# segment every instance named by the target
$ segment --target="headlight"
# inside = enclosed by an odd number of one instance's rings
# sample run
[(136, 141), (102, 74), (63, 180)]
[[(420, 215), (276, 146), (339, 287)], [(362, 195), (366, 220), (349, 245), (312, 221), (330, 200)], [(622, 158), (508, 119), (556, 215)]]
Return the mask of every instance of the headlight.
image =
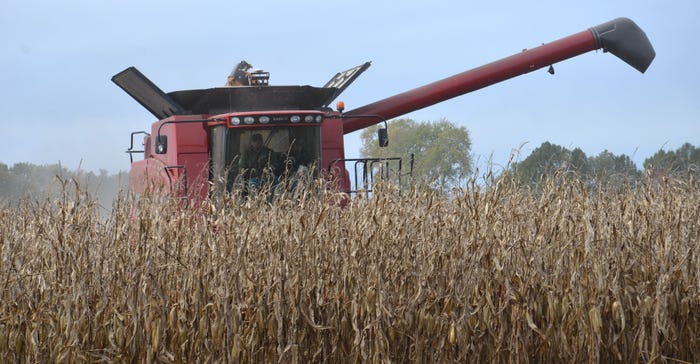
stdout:
[(230, 121), (232, 125), (239, 125), (241, 123), (241, 119), (238, 117), (232, 117)]
[(319, 123), (322, 121), (322, 115), (317, 115), (315, 119), (316, 122)]
[(270, 117), (268, 116), (262, 116), (258, 119), (260, 123), (265, 124), (269, 123), (270, 119)]
[(290, 117), (290, 121), (293, 123), (297, 123), (301, 121), (301, 117), (297, 115), (295, 115)]
[(306, 117), (305, 115), (304, 121), (307, 122), (313, 122), (314, 120), (314, 116), (312, 115), (307, 115)]
[(250, 116), (248, 116), (243, 119), (243, 120), (245, 124), (253, 124), (255, 120), (254, 117)]

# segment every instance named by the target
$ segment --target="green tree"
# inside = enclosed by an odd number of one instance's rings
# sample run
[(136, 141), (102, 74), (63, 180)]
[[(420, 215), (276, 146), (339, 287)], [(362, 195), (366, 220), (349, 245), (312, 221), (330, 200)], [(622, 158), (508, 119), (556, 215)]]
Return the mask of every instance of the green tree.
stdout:
[(363, 157), (372, 158), (402, 157), (405, 162), (413, 153), (415, 160), (413, 175), (415, 179), (424, 181), (437, 188), (444, 188), (458, 184), (459, 180), (471, 174), (472, 161), (471, 156), (471, 140), (468, 130), (464, 127), (459, 127), (445, 119), (434, 122), (417, 122), (411, 119), (397, 119), (389, 122), (388, 133), (390, 142), (388, 146), (384, 148), (379, 147), (376, 135), (378, 126), (365, 129), (361, 135), (362, 145), (361, 153)]
[(586, 155), (581, 149), (577, 147), (571, 151), (569, 157), (568, 170), (577, 172), (581, 176), (588, 176), (590, 172), (589, 160)]
[(635, 183), (642, 174), (630, 157), (624, 154), (616, 155), (606, 149), (598, 155), (589, 158), (590, 175), (592, 182), (599, 184), (605, 184), (618, 187), (622, 187), (626, 184), (630, 185)]
[(700, 148), (696, 147), (689, 143), (685, 143), (675, 151), (665, 151), (661, 149), (652, 156), (644, 161), (644, 169), (656, 175), (662, 174), (671, 175), (680, 175), (688, 173), (692, 173), (696, 176), (700, 176)]
[(544, 142), (522, 161), (516, 165), (516, 176), (525, 184), (536, 185), (541, 179), (551, 177), (558, 173), (564, 173), (568, 176), (577, 177), (589, 187), (600, 187), (604, 185), (622, 187), (626, 184), (634, 184), (639, 178), (641, 173), (629, 156), (624, 154), (618, 155), (605, 150), (596, 156), (588, 157), (579, 147), (571, 150), (555, 144)]
[(516, 165), (516, 175), (522, 183), (534, 185), (538, 183), (541, 179), (551, 177), (556, 173), (582, 169), (587, 169), (587, 163), (585, 153), (577, 147), (575, 154), (571, 151), (561, 146), (547, 142), (543, 142), (539, 147), (535, 148), (529, 156)]

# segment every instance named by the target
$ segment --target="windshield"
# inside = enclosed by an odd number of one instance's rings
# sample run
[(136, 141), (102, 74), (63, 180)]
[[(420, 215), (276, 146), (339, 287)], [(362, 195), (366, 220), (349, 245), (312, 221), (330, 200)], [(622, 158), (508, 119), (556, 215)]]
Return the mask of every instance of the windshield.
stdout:
[(225, 162), (227, 171), (227, 189), (230, 190), (234, 185), (249, 182), (256, 184), (267, 182), (279, 182), (285, 179), (296, 178), (318, 173), (318, 167), (320, 160), (320, 127), (275, 127), (250, 129), (234, 128), (227, 129)]

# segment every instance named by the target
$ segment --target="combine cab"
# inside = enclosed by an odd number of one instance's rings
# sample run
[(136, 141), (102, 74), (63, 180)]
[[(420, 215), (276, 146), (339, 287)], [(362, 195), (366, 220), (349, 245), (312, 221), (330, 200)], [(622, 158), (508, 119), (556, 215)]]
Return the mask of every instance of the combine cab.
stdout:
[[(363, 72), (370, 66), (369, 62), (337, 74), (323, 87), (299, 86), (269, 86), (269, 73), (255, 69), (244, 61), (234, 68), (224, 87), (165, 93), (132, 66), (111, 79), (156, 117), (150, 132), (134, 132), (128, 154), (143, 153), (143, 159), (131, 162), (130, 189), (138, 193), (154, 191), (200, 202), (214, 191), (230, 190), (237, 184), (244, 188), (264, 181), (275, 182), (285, 179), (322, 175), (335, 183), (339, 190), (352, 191), (349, 175), (345, 168), (344, 135), (402, 115), (553, 64), (599, 48), (613, 54), (643, 73), (655, 58), (655, 51), (642, 30), (629, 19), (619, 18), (590, 29), (418, 88), (345, 112), (340, 105), (334, 111), (329, 105)], [(144, 134), (144, 150), (134, 150), (134, 137)], [(386, 129), (380, 129), (380, 144), (386, 144)], [(371, 165), (371, 160), (352, 160), (357, 164)]]

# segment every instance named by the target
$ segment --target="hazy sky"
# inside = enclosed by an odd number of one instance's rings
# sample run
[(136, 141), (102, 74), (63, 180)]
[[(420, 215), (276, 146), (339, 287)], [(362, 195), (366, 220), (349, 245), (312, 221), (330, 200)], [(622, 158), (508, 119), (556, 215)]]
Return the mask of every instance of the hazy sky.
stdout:
[[(263, 1), (144, 1), (114, 0), (66, 1), (0, 0), (0, 136), (0, 161), (9, 165), (23, 161), (39, 164), (61, 163), (68, 168), (129, 170), (128, 148), (130, 131), (149, 130), (154, 117), (109, 80), (111, 76), (133, 65), (166, 92), (222, 86), (233, 66), (243, 59), (271, 73), (270, 84), (321, 86), (337, 72), (371, 60), (373, 65), (340, 96), (350, 110), (377, 100), (467, 70), (622, 16), (631, 18), (644, 30), (657, 51), (657, 59), (643, 75), (608, 53), (593, 52), (556, 64), (554, 77), (543, 69), (407, 115), (419, 121), (445, 118), (469, 129), (473, 142), (472, 154), (482, 163), (490, 158), (498, 166), (506, 163), (513, 150), (520, 148), (522, 159), (545, 140), (570, 148), (580, 147), (590, 156), (605, 150), (630, 155), (638, 165), (660, 148), (675, 149), (686, 141), (700, 146), (700, 3), (696, 0), (662, 1), (479, 1)], [(346, 136), (347, 157), (359, 156), (359, 131)]]

